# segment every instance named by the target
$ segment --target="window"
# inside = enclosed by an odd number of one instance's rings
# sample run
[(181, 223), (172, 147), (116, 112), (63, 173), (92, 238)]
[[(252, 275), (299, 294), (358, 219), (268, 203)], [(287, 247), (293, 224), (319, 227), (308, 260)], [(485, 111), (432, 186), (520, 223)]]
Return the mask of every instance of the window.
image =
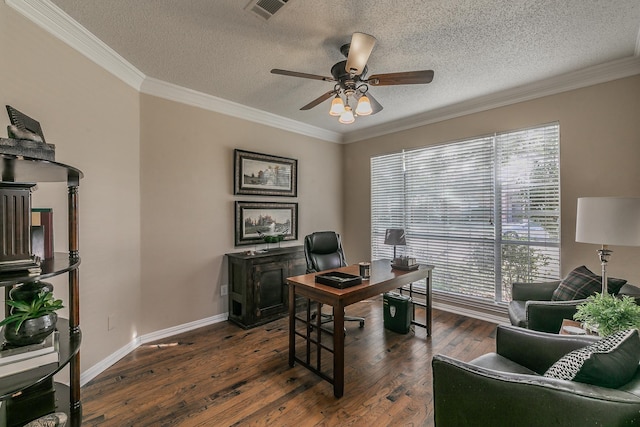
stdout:
[(420, 262), (435, 265), (433, 290), (498, 302), (511, 300), (510, 285), (513, 281), (554, 280), (559, 276), (559, 226), (560, 222), (559, 177), (559, 124), (552, 124), (539, 127), (374, 157), (371, 161), (371, 189), (372, 257), (376, 259), (392, 257), (393, 248), (383, 243), (386, 228), (405, 228), (407, 235), (406, 253)]

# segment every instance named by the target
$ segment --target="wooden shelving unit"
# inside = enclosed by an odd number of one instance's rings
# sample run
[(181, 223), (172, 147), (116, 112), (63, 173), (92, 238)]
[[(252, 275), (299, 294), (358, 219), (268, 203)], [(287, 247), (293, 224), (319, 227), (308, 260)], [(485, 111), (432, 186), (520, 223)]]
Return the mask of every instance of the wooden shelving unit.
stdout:
[[(6, 297), (11, 288), (18, 284), (41, 280), (64, 274), (68, 274), (68, 298), (65, 305), (69, 308), (69, 319), (58, 318), (57, 327), (59, 334), (59, 362), (2, 378), (0, 382), (0, 399), (3, 403), (0, 413), (0, 424), (9, 426), (20, 425), (51, 412), (64, 412), (69, 416), (68, 426), (79, 426), (82, 422), (82, 414), (80, 394), (80, 353), (81, 335), (79, 317), (79, 267), (80, 263), (78, 225), (78, 186), (83, 174), (80, 170), (57, 162), (4, 154), (0, 154), (2, 174), (2, 183), (66, 182), (67, 186), (68, 216), (68, 241), (69, 253), (55, 253), (53, 258), (43, 261), (41, 265), (42, 271), (34, 275), (17, 272), (0, 274), (0, 286), (4, 287)], [(53, 376), (68, 365), (70, 382), (68, 386), (54, 382)]]

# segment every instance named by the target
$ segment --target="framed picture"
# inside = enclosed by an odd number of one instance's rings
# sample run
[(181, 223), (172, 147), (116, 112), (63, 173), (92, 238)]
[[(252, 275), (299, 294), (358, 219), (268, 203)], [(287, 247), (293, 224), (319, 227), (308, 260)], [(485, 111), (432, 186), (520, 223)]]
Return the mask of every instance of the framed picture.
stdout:
[(235, 246), (258, 244), (264, 242), (263, 235), (281, 236), (283, 241), (292, 240), (297, 240), (298, 236), (298, 228), (297, 224), (298, 216), (298, 203), (282, 203), (235, 201)]
[(297, 160), (288, 158), (234, 149), (234, 194), (243, 195), (282, 196), (297, 197)]

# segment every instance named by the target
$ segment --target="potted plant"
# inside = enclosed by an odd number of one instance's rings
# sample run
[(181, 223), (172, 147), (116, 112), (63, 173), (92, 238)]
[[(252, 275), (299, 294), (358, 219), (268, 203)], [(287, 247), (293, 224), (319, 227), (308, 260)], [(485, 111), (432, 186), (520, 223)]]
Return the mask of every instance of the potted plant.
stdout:
[(600, 336), (608, 336), (616, 332), (623, 330), (640, 328), (640, 307), (635, 302), (634, 298), (627, 296), (622, 297), (598, 293), (588, 297), (585, 302), (577, 306), (577, 311), (574, 317), (575, 320), (581, 322), (584, 328), (593, 331), (597, 331)]
[(0, 326), (4, 326), (4, 337), (7, 343), (14, 346), (20, 346), (33, 344), (41, 342), (50, 334), (55, 330), (57, 319), (56, 311), (64, 307), (61, 299), (55, 299), (52, 293), (42, 289), (32, 301), (12, 300), (7, 300), (6, 304), (12, 307), (10, 315), (0, 321)]

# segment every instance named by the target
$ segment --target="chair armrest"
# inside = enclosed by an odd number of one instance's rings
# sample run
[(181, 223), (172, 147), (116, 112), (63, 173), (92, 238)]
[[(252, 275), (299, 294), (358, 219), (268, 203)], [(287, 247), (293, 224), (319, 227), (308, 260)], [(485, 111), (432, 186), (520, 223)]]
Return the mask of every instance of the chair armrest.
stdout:
[(577, 310), (577, 306), (587, 300), (582, 299), (581, 300), (559, 301), (527, 301), (525, 305), (525, 309), (528, 328), (537, 331), (553, 333), (557, 333), (560, 331), (563, 319), (572, 319)]
[(463, 426), (490, 426), (495, 427), (510, 426), (577, 426), (588, 425), (625, 426), (640, 422), (640, 399), (631, 393), (574, 382), (521, 374), (504, 373), (464, 363), (443, 355), (435, 355), (432, 360), (433, 374), (434, 418), (436, 427)]
[(623, 285), (621, 289), (619, 291), (617, 295), (622, 296), (622, 295), (626, 295), (631, 297), (635, 299), (636, 303), (636, 304), (640, 305), (640, 288), (637, 287), (633, 285), (631, 285), (627, 283), (627, 284)]
[(512, 299), (522, 301), (535, 300), (550, 301), (553, 293), (560, 283), (558, 279), (557, 281), (531, 283), (519, 282), (514, 282), (512, 285)]
[(554, 363), (566, 354), (572, 351), (587, 346), (600, 338), (591, 336), (560, 335), (511, 326), (498, 325), (496, 332), (496, 353), (514, 362), (542, 375)]

